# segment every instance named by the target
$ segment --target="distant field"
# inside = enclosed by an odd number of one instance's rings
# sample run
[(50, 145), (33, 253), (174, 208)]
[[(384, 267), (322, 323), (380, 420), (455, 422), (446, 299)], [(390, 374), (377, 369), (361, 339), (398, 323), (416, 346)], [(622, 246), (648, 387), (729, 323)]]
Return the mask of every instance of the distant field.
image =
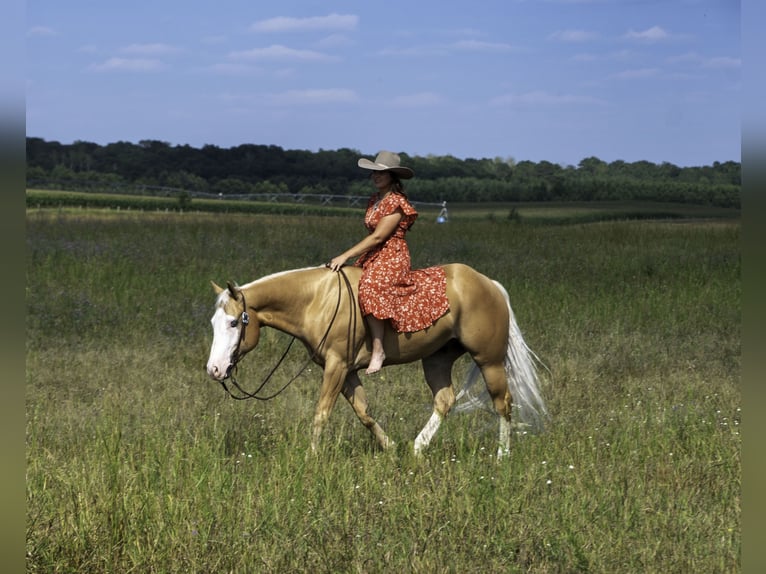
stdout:
[[(431, 412), (430, 394), (417, 364), (393, 367), (363, 379), (374, 414), (398, 447), (382, 454), (346, 404), (337, 404), (317, 457), (308, 456), (310, 427), (321, 376), (314, 367), (276, 399), (265, 403), (232, 401), (203, 371), (211, 340), (212, 280), (246, 282), (265, 274), (323, 263), (358, 240), (363, 230), (359, 212), (329, 217), (299, 213), (182, 213), (171, 210), (62, 207), (27, 209), (26, 360), (26, 547), (28, 572), (429, 572), (493, 573), (736, 572), (740, 570), (741, 337), (740, 222), (733, 212), (687, 206), (586, 204), (582, 205), (455, 206), (451, 223), (440, 225), (426, 212), (409, 235), (415, 267), (454, 261), (467, 263), (505, 284), (526, 341), (551, 370), (543, 373), (543, 392), (554, 420), (543, 435), (514, 437), (510, 460), (495, 461), (496, 420), (481, 412), (449, 417), (421, 461), (411, 456), (412, 442)], [(264, 331), (260, 346), (243, 361), (238, 378), (249, 389), (273, 366), (289, 340), (281, 333)], [(287, 381), (306, 360), (306, 350), (295, 348), (275, 376), (275, 388)], [(603, 213), (641, 216), (587, 222)], [(682, 214), (685, 224), (665, 215)], [(453, 375), (462, 377), (464, 361)]]
[(459, 218), (468, 217), (506, 219), (548, 224), (583, 223), (608, 220), (635, 219), (739, 219), (740, 209), (686, 204), (630, 201), (621, 202), (611, 201), (597, 202), (546, 202), (467, 204), (454, 204), (453, 209)]
[[(507, 219), (520, 222), (553, 224), (568, 223), (582, 223), (607, 220), (632, 219), (739, 219), (740, 209), (684, 204), (649, 202), (605, 202), (569, 202), (479, 203), (475, 204), (459, 203), (447, 204), (451, 221), (480, 218), (495, 219)], [(141, 210), (148, 211), (188, 211), (240, 213), (329, 215), (358, 216), (363, 207), (326, 206), (296, 203), (283, 203), (255, 201), (206, 199), (187, 199), (183, 201), (176, 197), (164, 197), (42, 190), (28, 189), (27, 194), (27, 207), (60, 208), (85, 207), (89, 208)], [(418, 208), (423, 218), (435, 219), (440, 208), (429, 205)]]

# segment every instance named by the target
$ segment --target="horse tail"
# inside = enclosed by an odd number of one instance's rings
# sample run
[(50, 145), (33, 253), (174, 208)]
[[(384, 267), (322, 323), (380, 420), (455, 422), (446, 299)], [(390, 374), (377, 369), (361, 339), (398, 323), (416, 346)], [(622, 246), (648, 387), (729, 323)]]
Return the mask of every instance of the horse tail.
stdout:
[[(509, 315), (506, 355), (504, 361), (508, 389), (513, 400), (512, 420), (517, 428), (531, 432), (542, 431), (549, 414), (539, 389), (540, 385), (536, 364), (544, 365), (537, 355), (527, 346), (512, 310), (507, 290), (499, 282), (492, 280), (505, 299)], [(485, 384), (479, 391), (476, 384), (481, 380), (479, 367), (474, 362), (457, 397), (457, 402), (453, 410), (457, 412), (464, 412), (481, 408), (497, 414), (491, 404)]]

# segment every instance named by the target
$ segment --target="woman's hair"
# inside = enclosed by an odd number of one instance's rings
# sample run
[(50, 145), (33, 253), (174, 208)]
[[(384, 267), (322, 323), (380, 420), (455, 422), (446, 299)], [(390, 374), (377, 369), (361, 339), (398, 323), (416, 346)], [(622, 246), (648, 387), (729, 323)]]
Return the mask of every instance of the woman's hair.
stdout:
[(402, 183), (400, 177), (396, 173), (389, 171), (392, 180), (391, 185), (392, 190), (396, 192), (400, 193), (406, 197), (406, 192), (405, 194), (404, 186)]

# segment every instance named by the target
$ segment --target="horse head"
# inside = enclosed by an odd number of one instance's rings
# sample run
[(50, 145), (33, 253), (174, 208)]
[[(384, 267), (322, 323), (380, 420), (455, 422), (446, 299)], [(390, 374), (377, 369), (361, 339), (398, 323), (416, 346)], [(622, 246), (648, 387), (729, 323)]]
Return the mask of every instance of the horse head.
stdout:
[(260, 334), (260, 325), (255, 317), (249, 313), (244, 293), (239, 287), (229, 282), (225, 289), (212, 282), (213, 288), (217, 296), (214, 315), (211, 319), (213, 330), (213, 340), (209, 357), (206, 368), (209, 376), (218, 381), (224, 380), (230, 376), (232, 371), (243, 356), (257, 346)]

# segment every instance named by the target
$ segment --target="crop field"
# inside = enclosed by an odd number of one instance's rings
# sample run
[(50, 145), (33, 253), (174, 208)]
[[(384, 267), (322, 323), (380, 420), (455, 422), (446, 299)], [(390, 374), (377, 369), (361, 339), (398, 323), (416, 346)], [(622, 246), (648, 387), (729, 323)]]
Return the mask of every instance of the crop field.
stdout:
[[(290, 214), (148, 212), (69, 208), (28, 208), (26, 256), (26, 564), (28, 572), (132, 572), (493, 573), (736, 572), (740, 570), (740, 307), (740, 220), (690, 209), (686, 219), (640, 217), (589, 222), (574, 208), (509, 218), (514, 206), (495, 206), (493, 211), (439, 225), (424, 216), (408, 235), (414, 267), (463, 261), (504, 284), (527, 343), (541, 358), (542, 391), (553, 419), (543, 434), (513, 436), (511, 457), (495, 459), (497, 418), (483, 411), (449, 416), (422, 458), (412, 455), (412, 442), (431, 414), (431, 397), (418, 364), (390, 367), (373, 376), (361, 375), (373, 413), (397, 446), (384, 453), (341, 398), (332, 414), (317, 455), (309, 454), (310, 428), (322, 374), (312, 366), (280, 395), (268, 402), (234, 401), (203, 371), (212, 338), (213, 291), (209, 281), (244, 283), (273, 272), (322, 264), (362, 237), (361, 217)], [(290, 340), (284, 333), (265, 329), (260, 344), (241, 364), (237, 377), (246, 388), (254, 388), (274, 365)], [(302, 367), (309, 355), (295, 344), (268, 387), (276, 391)], [(468, 364), (462, 360), (453, 373), (457, 384)]]

